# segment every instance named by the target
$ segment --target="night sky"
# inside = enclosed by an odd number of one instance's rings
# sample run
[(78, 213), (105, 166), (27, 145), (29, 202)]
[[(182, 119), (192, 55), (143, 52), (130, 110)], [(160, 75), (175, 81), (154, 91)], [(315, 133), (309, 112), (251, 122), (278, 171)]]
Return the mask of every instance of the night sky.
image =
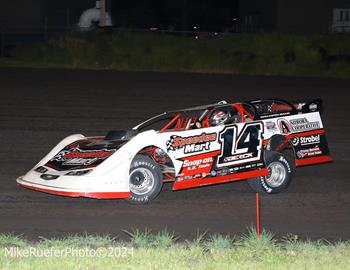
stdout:
[(237, 17), (237, 0), (219, 0), (215, 1), (209, 0), (183, 0), (179, 1), (167, 0), (160, 0), (144, 1), (140, 0), (128, 1), (115, 0), (110, 2), (110, 7), (113, 18), (114, 26), (145, 28), (154, 26), (165, 30), (169, 29), (180, 30), (184, 29), (189, 30), (196, 26), (203, 31), (222, 31), (232, 26), (235, 17)]

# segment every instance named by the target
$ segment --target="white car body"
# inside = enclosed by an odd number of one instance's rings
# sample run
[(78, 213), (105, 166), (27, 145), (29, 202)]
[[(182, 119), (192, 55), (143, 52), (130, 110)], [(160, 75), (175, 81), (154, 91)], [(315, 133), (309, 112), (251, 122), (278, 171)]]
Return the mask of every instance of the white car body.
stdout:
[[(158, 131), (154, 130), (141, 131), (109, 154), (107, 149), (92, 150), (87, 152), (99, 154), (104, 153), (109, 156), (96, 166), (76, 169), (58, 169), (51, 165), (52, 161), (62, 164), (69, 162), (65, 157), (74, 151), (74, 163), (89, 163), (92, 159), (79, 158), (79, 154), (86, 153), (80, 149), (77, 156), (75, 147), (65, 151), (61, 150), (77, 142), (86, 142), (86, 146), (103, 144), (107, 145), (111, 142), (103, 137), (86, 137), (80, 134), (72, 135), (64, 139), (27, 173), (16, 180), (18, 184), (27, 188), (63, 196), (102, 198), (130, 198), (129, 174), (131, 162), (139, 152), (148, 147), (159, 149), (169, 157), (173, 166), (174, 185), (172, 189), (181, 189), (244, 179), (254, 177), (268, 175), (264, 163), (263, 152), (270, 139), (276, 135), (286, 136), (296, 155), (296, 165), (300, 166), (331, 161), (328, 153), (327, 145), (320, 147), (324, 142), (318, 136), (324, 136), (324, 130), (319, 111), (315, 109), (305, 113), (300, 111), (294, 114), (280, 113), (257, 119), (248, 119), (240, 123), (232, 123), (227, 125), (211, 126), (194, 129), (176, 130), (175, 128)], [(224, 142), (227, 130), (232, 132), (231, 157), (223, 156)], [(256, 139), (256, 152), (250, 154), (248, 147), (253, 135)], [(173, 147), (175, 138), (180, 138), (185, 145)], [(88, 171), (88, 173), (80, 175), (66, 175), (76, 171)], [(250, 133), (242, 138), (248, 128), (253, 127), (255, 133)], [(43, 179), (44, 175), (53, 175), (57, 179)], [(301, 146), (300, 139), (309, 143), (310, 147), (305, 148), (307, 144)], [(288, 132), (284, 133), (283, 125), (287, 125)], [(238, 143), (246, 146), (239, 149)], [(141, 124), (133, 129), (138, 130)], [(195, 125), (195, 121), (187, 126)], [(216, 104), (219, 108), (222, 103)]]

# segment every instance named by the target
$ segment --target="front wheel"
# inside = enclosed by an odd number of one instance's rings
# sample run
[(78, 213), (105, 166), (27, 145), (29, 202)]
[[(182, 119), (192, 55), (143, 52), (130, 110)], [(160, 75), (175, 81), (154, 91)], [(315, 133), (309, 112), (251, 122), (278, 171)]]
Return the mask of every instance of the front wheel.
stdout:
[(268, 176), (261, 176), (256, 178), (248, 179), (247, 181), (251, 188), (255, 191), (261, 194), (271, 194), (278, 193), (286, 189), (292, 181), (293, 167), (292, 165), (285, 156), (278, 152), (270, 151), (266, 152), (265, 160), (266, 166), (269, 172)]
[(159, 193), (162, 187), (162, 175), (161, 171), (157, 165), (153, 160), (148, 157), (141, 155), (136, 155), (136, 157), (134, 158), (130, 167), (129, 182), (130, 190), (131, 194), (129, 202), (137, 204), (145, 204), (149, 202), (155, 198)]

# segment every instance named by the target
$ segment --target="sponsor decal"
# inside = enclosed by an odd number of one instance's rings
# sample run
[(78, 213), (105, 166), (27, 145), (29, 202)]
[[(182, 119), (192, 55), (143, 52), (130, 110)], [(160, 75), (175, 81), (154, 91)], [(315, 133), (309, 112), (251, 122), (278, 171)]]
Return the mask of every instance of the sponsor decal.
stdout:
[(290, 134), (292, 131), (292, 127), (291, 125), (287, 120), (283, 119), (278, 119), (278, 122), (277, 120), (278, 127), (282, 134)]
[(224, 176), (229, 174), (230, 172), (230, 170), (228, 169), (222, 169), (224, 170), (220, 170), (216, 171), (217, 176)]
[(320, 143), (320, 135), (310, 135), (312, 136), (304, 137), (300, 137), (300, 144), (302, 145), (306, 145)]
[(66, 150), (62, 151), (55, 156), (51, 161), (57, 161), (62, 162), (62, 165), (83, 165), (85, 166), (90, 165), (94, 163), (98, 160), (101, 159), (105, 159), (115, 152), (113, 151), (109, 151), (105, 150), (101, 151), (82, 151), (78, 149), (73, 149), (69, 150)]
[(97, 159), (98, 158), (93, 159), (77, 158), (73, 158), (75, 159), (71, 159), (66, 161), (61, 164), (66, 165), (83, 165), (85, 166), (90, 165), (96, 161)]
[(82, 152), (78, 150), (72, 152), (70, 152), (64, 155), (63, 158), (65, 159), (82, 158), (105, 158), (111, 155), (111, 152), (105, 151), (100, 151), (86, 152)]
[(210, 150), (210, 143), (217, 140), (217, 133), (203, 133), (200, 135), (191, 136), (187, 137), (183, 137), (175, 135), (172, 135), (168, 141), (166, 143), (168, 152), (169, 151), (174, 151), (178, 150), (183, 149), (184, 154), (199, 152), (206, 150)]
[(267, 129), (268, 130), (272, 130), (273, 131), (277, 129), (276, 126), (275, 122), (269, 121), (268, 120), (265, 124), (265, 125)]
[(300, 141), (299, 137), (294, 137), (291, 142), (293, 146), (298, 146)]
[(198, 160), (185, 160), (183, 164), (183, 167), (186, 168), (199, 168), (208, 167), (209, 164), (213, 162), (213, 158), (211, 157), (207, 158), (206, 158)]
[(217, 175), (217, 172), (214, 170), (213, 169), (210, 173), (211, 176), (214, 177)]
[(112, 155), (117, 149), (119, 145), (112, 142), (105, 141), (97, 139), (95, 140), (92, 139), (88, 140), (80, 140), (69, 145), (64, 148), (58, 153), (50, 159), (46, 165), (56, 170), (71, 170), (82, 169), (88, 167), (92, 167), (96, 166)]
[(303, 158), (312, 157), (317, 155), (321, 155), (322, 153), (321, 148), (320, 150), (319, 146), (315, 146), (315, 147), (307, 149), (300, 150), (297, 152), (297, 156), (299, 159)]
[(297, 119), (294, 119), (290, 120), (290, 122), (292, 126), (293, 131), (300, 131), (316, 129), (320, 128), (320, 123), (316, 121), (317, 122), (310, 122), (305, 118), (301, 118)]
[(61, 151), (55, 156), (51, 159), (51, 161), (55, 161), (64, 162), (65, 160), (64, 156), (70, 152), (72, 151), (70, 150), (63, 150)]
[(193, 156), (181, 159), (183, 162), (181, 174), (188, 175), (192, 175), (201, 174), (203, 178), (204, 177), (210, 174), (213, 164), (214, 160), (214, 156), (217, 155), (218, 151), (214, 151), (216, 152), (212, 152)]
[(294, 146), (298, 146), (299, 144), (303, 146), (305, 145), (309, 145), (316, 144), (320, 143), (320, 136), (319, 134), (317, 135), (313, 135), (301, 137), (296, 137), (292, 139), (292, 143)]
[(317, 110), (318, 108), (317, 104), (313, 103), (309, 105), (309, 110), (313, 112)]
[(265, 115), (261, 115), (260, 118), (261, 119), (271, 118), (284, 116), (289, 115), (292, 113), (290, 112), (284, 112), (282, 113), (278, 113)]
[(300, 118), (296, 119), (292, 119), (288, 121), (289, 120), (283, 119), (278, 119), (278, 126), (282, 134), (286, 134), (299, 132), (317, 129), (321, 128), (320, 127), (320, 123), (317, 121), (313, 122), (309, 122), (306, 118)]
[(234, 168), (230, 168), (229, 171), (230, 174), (236, 173), (236, 170)]

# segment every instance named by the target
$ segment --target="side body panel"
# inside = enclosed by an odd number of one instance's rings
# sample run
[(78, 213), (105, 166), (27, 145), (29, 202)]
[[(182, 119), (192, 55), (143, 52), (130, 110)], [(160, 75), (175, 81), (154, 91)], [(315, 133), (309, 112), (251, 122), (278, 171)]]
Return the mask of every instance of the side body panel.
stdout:
[(295, 155), (295, 160), (296, 166), (309, 165), (333, 161), (330, 154), (323, 124), (321, 118), (319, 111), (293, 115), (285, 117), (280, 117), (264, 120), (265, 130), (264, 139), (267, 140), (276, 135), (283, 135), (293, 150)]
[(175, 169), (175, 174), (176, 180), (173, 186), (173, 190), (189, 188), (237, 180), (266, 175), (268, 171), (264, 168), (263, 155), (263, 140), (264, 126), (262, 121), (256, 121), (248, 123), (242, 123), (206, 128), (175, 132), (171, 131), (158, 134), (158, 142), (166, 147), (166, 152), (173, 162)]

